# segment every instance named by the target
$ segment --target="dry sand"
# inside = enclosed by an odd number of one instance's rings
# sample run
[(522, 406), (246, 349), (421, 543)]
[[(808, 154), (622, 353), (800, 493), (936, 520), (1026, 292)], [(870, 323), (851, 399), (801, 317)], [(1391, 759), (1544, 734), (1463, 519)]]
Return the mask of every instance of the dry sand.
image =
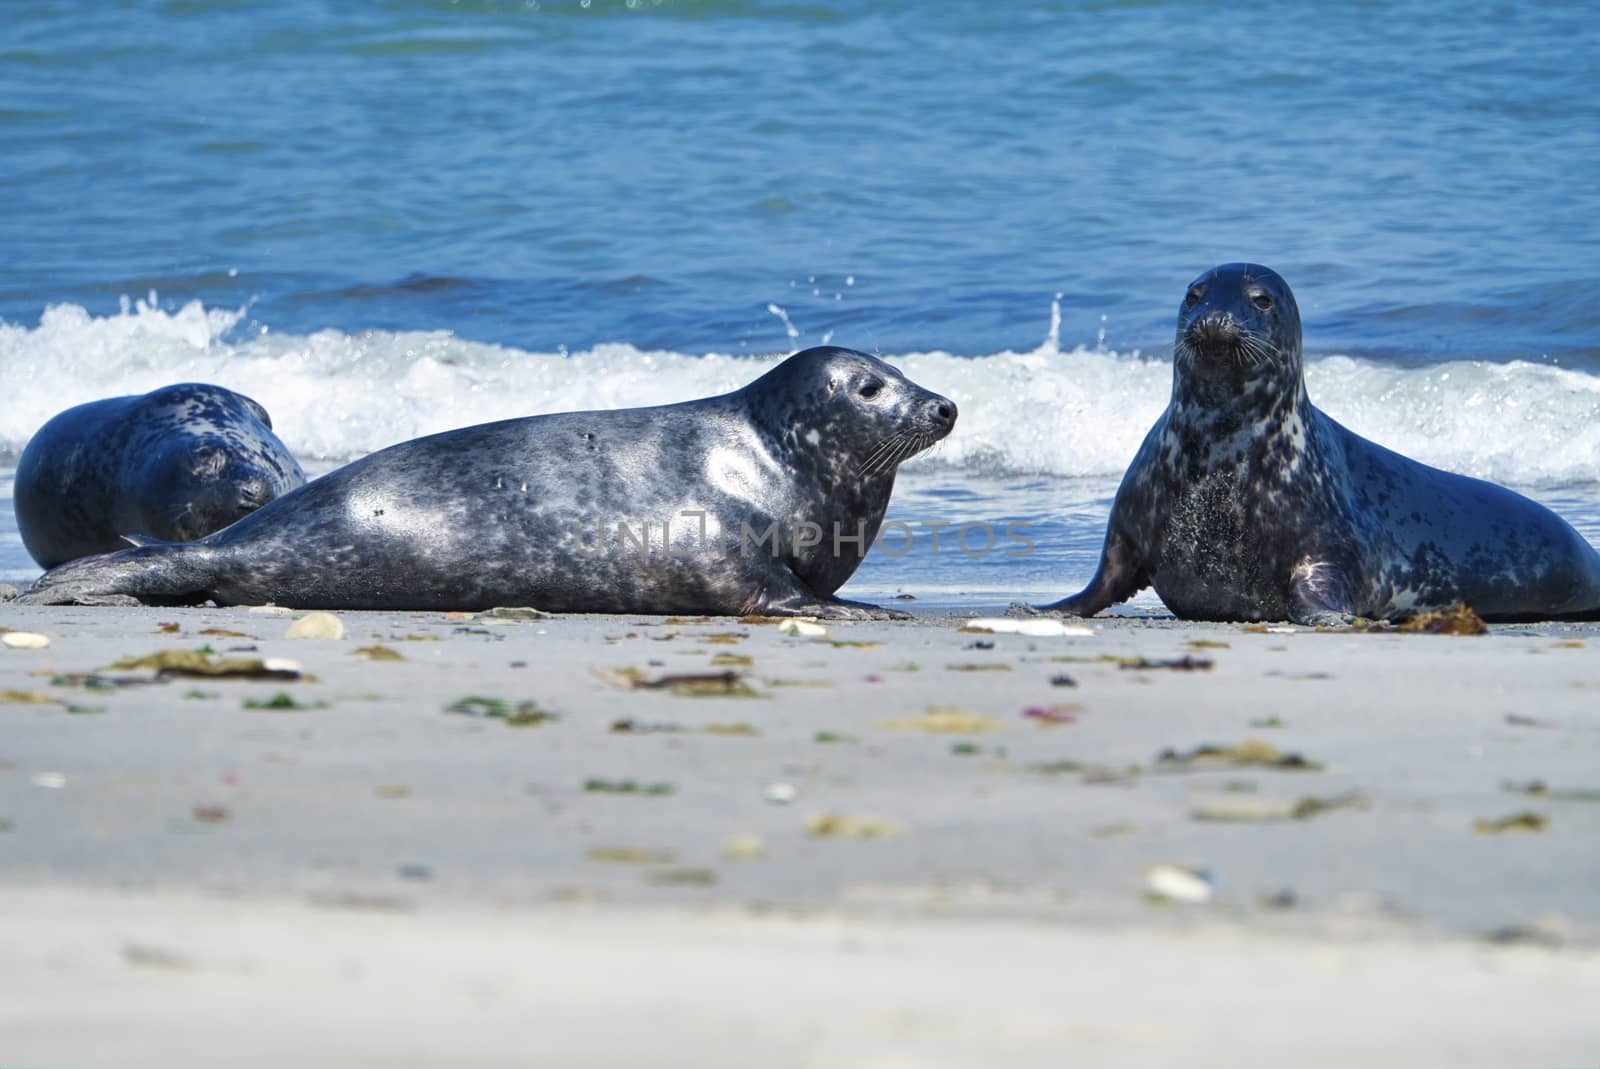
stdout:
[[(0, 651), (0, 1066), (257, 1065), (750, 1065), (800, 1066), (1137, 1065), (1600, 1065), (1600, 626), (1500, 627), (1481, 637), (1259, 630), (1130, 618), (1093, 620), (1091, 637), (967, 634), (958, 617), (927, 615), (912, 623), (827, 625), (824, 638), (789, 634), (768, 623), (606, 617), (512, 620), (432, 614), (342, 613), (344, 639), (287, 639), (294, 616), (239, 610), (2, 607), (0, 627), (48, 636), (48, 648)], [(206, 646), (225, 659), (292, 658), (300, 679), (183, 678), (112, 666), (121, 659)]]

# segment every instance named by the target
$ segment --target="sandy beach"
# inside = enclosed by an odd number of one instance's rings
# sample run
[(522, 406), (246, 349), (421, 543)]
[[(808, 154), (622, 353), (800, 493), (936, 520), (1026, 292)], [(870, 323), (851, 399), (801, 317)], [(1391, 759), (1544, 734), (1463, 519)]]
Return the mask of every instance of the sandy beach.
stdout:
[(1125, 617), (1087, 621), (1087, 636), (974, 633), (960, 616), (924, 610), (913, 623), (825, 624), (822, 635), (733, 619), (338, 613), (344, 638), (287, 638), (302, 613), (240, 609), (107, 609), (2, 607), (0, 757), (0, 1065), (513, 1065), (682, 1065), (929, 1066), (1008, 1064), (1589, 1065), (1600, 1056), (1600, 718), (1600, 626), (1504, 626), (1484, 636), (1310, 632)]

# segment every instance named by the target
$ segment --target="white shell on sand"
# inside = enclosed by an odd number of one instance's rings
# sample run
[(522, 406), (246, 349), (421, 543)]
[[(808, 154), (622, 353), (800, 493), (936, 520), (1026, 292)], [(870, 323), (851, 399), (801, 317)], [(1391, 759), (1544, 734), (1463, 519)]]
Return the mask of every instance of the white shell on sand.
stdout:
[(342, 639), (346, 637), (346, 629), (343, 621), (333, 614), (324, 612), (317, 612), (309, 614), (294, 621), (287, 630), (286, 637), (293, 639)]
[(14, 649), (43, 649), (49, 647), (51, 641), (46, 635), (29, 632), (7, 632), (0, 636), (0, 640), (6, 647)]
[(811, 621), (800, 619), (788, 619), (780, 623), (778, 629), (782, 634), (803, 637), (826, 637), (828, 633), (826, 628), (819, 624)]
[(1146, 886), (1149, 891), (1175, 901), (1197, 903), (1208, 901), (1214, 893), (1214, 884), (1208, 873), (1180, 865), (1163, 863), (1151, 866), (1146, 872)]
[(1069, 624), (1057, 619), (1043, 618), (974, 618), (966, 623), (964, 630), (988, 632), (998, 634), (1016, 634), (1032, 637), (1094, 636), (1095, 632), (1091, 628), (1076, 624)]

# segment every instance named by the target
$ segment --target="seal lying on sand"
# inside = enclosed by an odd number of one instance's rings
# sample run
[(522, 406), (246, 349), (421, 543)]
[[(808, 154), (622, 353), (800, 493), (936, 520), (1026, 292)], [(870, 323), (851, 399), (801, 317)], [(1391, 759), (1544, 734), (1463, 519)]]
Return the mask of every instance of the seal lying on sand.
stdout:
[(49, 568), (73, 559), (127, 547), (122, 535), (140, 535), (184, 543), (221, 529), (276, 497), (305, 483), (303, 470), (273, 432), (268, 412), (252, 399), (214, 385), (181, 383), (143, 395), (106, 399), (77, 406), (52, 417), (27, 444), (18, 463), (13, 498), (18, 527), (26, 549), (42, 567)]
[(560, 612), (807, 615), (876, 618), (906, 615), (832, 597), (858, 566), (880, 527), (899, 463), (950, 433), (957, 407), (868, 355), (836, 347), (801, 351), (741, 390), (720, 396), (660, 407), (533, 416), (450, 431), (385, 448), (288, 494), (226, 530), (188, 545), (148, 544), (52, 570), (19, 600), (28, 603), (198, 602), (278, 604), (309, 608), (473, 610), (522, 604)]
[(1171, 403), (1148, 435), (1117, 490), (1098, 570), (1085, 589), (1041, 610), (1088, 617), (1152, 584), (1166, 605), (1181, 618), (1230, 621), (1287, 619), (1307, 625), (1350, 623), (1355, 617), (1394, 620), (1464, 602), (1486, 620), (1600, 619), (1600, 555), (1564, 521), (1541, 505), (1497, 485), (1428, 467), (1354, 435), (1309, 403), (1303, 380), (1300, 319), (1290, 287), (1274, 272), (1256, 264), (1220, 265), (1192, 283), (1179, 313)]

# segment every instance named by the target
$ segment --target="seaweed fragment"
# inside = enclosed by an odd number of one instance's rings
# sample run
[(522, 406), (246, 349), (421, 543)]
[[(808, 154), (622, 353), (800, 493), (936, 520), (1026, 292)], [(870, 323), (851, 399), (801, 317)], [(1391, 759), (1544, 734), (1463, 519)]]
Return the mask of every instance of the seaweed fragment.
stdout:
[(1421, 633), (1441, 635), (1482, 635), (1488, 633), (1488, 626), (1465, 602), (1448, 609), (1414, 615), (1400, 624), (1398, 630), (1410, 633)]
[(511, 727), (538, 726), (560, 720), (559, 714), (540, 709), (537, 702), (530, 700), (514, 703), (499, 698), (474, 695), (470, 695), (459, 699), (446, 707), (446, 712), (480, 718), (497, 720)]
[(1481, 818), (1474, 821), (1473, 828), (1476, 833), (1482, 835), (1494, 835), (1512, 833), (1539, 833), (1545, 830), (1549, 822), (1548, 818), (1541, 814), (1531, 811), (1522, 811), (1498, 818)]
[(1267, 743), (1254, 739), (1248, 739), (1241, 743), (1229, 746), (1205, 744), (1187, 752), (1180, 752), (1170, 747), (1161, 751), (1155, 758), (1155, 767), (1165, 771), (1185, 771), (1210, 767), (1262, 767), (1293, 771), (1321, 771), (1323, 766), (1296, 753), (1285, 753)]

